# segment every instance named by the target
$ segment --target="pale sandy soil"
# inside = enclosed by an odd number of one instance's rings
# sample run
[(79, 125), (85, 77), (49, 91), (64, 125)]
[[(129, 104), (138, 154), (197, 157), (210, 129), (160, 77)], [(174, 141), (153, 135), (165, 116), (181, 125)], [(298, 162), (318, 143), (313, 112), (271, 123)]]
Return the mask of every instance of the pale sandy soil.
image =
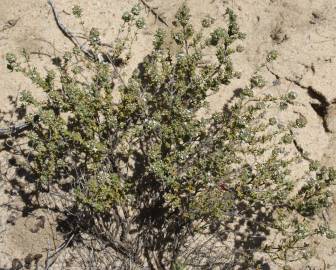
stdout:
[[(280, 84), (272, 86), (277, 77), (266, 71), (263, 74), (268, 82), (267, 87), (278, 94), (292, 89), (298, 93), (300, 102), (304, 104), (300, 110), (308, 119), (308, 126), (294, 134), (298, 142), (312, 157), (327, 165), (336, 165), (336, 108), (336, 67), (336, 0), (329, 0), (188, 0), (195, 21), (208, 14), (216, 18), (216, 23), (220, 24), (226, 7), (231, 7), (237, 12), (242, 31), (248, 35), (244, 42), (245, 52), (235, 58), (236, 67), (243, 73), (241, 80), (235, 82), (227, 89), (222, 89), (217, 95), (210, 97), (211, 111), (219, 110), (231, 97), (235, 88), (244, 86), (245, 81), (263, 61), (268, 50), (276, 49), (280, 55), (278, 61), (272, 65), (273, 72), (278, 75)], [(32, 52), (43, 52), (53, 56), (58, 56), (73, 47), (56, 26), (53, 16), (46, 0), (0, 0), (0, 111), (6, 112), (13, 108), (8, 96), (16, 97), (21, 90), (32, 90), (36, 96), (40, 94), (25, 77), (19, 74), (10, 72), (6, 69), (5, 56), (7, 52), (18, 53), (24, 48)], [(46, 222), (44, 228), (35, 233), (31, 231), (39, 220), (37, 211), (30, 211), (26, 214), (8, 207), (0, 207), (0, 268), (9, 269), (14, 258), (22, 259), (29, 254), (45, 254), (48, 248), (62, 241), (55, 231), (52, 215)], [(120, 23), (120, 18), (123, 11), (137, 3), (137, 0), (54, 0), (63, 22), (77, 33), (82, 31), (77, 21), (69, 15), (74, 4), (79, 4), (83, 8), (85, 25), (89, 27), (96, 27), (100, 30), (104, 42), (112, 42)], [(296, 265), (294, 269), (336, 269), (336, 240), (317, 240), (316, 255), (309, 261)], [(167, 27), (146, 14), (147, 25), (134, 48), (133, 68), (150, 49), (151, 35), (157, 26)], [(156, 8), (170, 25), (178, 6), (183, 2), (179, 0), (152, 0), (147, 3)], [(8, 192), (13, 188), (4, 182), (0, 187), (0, 204), (9, 204), (20, 209), (24, 208), (19, 195), (14, 191)], [(33, 60), (40, 69), (51, 67), (49, 58), (35, 56)], [(332, 229), (336, 229), (336, 211), (330, 208), (327, 215)], [(2, 174), (9, 157), (1, 152), (1, 164)], [(11, 118), (7, 112), (5, 118)]]

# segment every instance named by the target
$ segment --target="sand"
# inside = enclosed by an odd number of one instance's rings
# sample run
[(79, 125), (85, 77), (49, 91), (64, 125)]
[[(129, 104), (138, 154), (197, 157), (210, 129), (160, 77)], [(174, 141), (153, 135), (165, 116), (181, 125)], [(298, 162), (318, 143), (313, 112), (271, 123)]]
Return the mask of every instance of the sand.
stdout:
[[(319, 160), (324, 164), (336, 166), (336, 15), (336, 0), (188, 0), (195, 22), (199, 23), (198, 19), (208, 14), (215, 18), (218, 25), (223, 19), (226, 7), (232, 7), (238, 16), (242, 31), (247, 34), (247, 38), (243, 43), (245, 51), (235, 58), (236, 68), (243, 73), (242, 78), (209, 99), (211, 105), (209, 113), (220, 109), (231, 98), (236, 87), (242, 87), (248, 78), (264, 60), (268, 51), (275, 49), (279, 52), (279, 58), (271, 67), (272, 73), (264, 70), (263, 75), (267, 80), (267, 87), (276, 93), (285, 93), (290, 90), (295, 91), (298, 95), (298, 99), (303, 105), (300, 110), (308, 119), (307, 126), (295, 134), (297, 141), (312, 158)], [(37, 96), (42, 94), (21, 74), (11, 72), (6, 68), (5, 57), (7, 52), (19, 53), (24, 48), (32, 52), (42, 52), (51, 56), (60, 56), (66, 51), (72, 49), (72, 44), (61, 32), (57, 26), (50, 8), (46, 0), (0, 0), (0, 111), (5, 120), (15, 120), (10, 112), (13, 107), (11, 100), (15, 99), (21, 90), (30, 90)], [(0, 208), (0, 268), (10, 269), (13, 259), (17, 258), (22, 261), (28, 254), (45, 254), (49, 247), (61, 242), (61, 237), (54, 231), (55, 221), (52, 216), (45, 222), (45, 226), (37, 232), (33, 233), (39, 214), (38, 210), (23, 211), (22, 196), (10, 185), (3, 180), (0, 184), (0, 204), (7, 205)], [(120, 18), (123, 11), (139, 2), (135, 0), (54, 0), (63, 22), (75, 32), (82, 32), (80, 25), (70, 14), (73, 5), (78, 4), (83, 8), (83, 19), (87, 27), (97, 27), (101, 33), (103, 42), (112, 42), (121, 22)], [(336, 240), (317, 240), (316, 254), (309, 261), (296, 265), (296, 269), (336, 269)], [(147, 25), (134, 48), (134, 56), (129, 71), (150, 51), (151, 35), (157, 27), (168, 28), (149, 13), (145, 14)], [(156, 8), (170, 27), (174, 14), (182, 1), (178, 0), (152, 0), (147, 3)], [(52, 68), (49, 57), (35, 55), (32, 60), (39, 69)], [(336, 212), (331, 208), (326, 215), (332, 229), (336, 229)], [(4, 152), (0, 153), (2, 173), (8, 158)], [(279, 79), (278, 84), (273, 85), (277, 75)], [(14, 171), (6, 175), (15, 175)], [(0, 127), (6, 124), (3, 120)]]

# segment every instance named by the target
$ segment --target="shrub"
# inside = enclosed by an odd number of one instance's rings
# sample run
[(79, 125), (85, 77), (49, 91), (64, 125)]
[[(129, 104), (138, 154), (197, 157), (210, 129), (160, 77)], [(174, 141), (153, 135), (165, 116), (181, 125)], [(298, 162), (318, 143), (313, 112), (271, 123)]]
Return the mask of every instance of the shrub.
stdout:
[[(254, 252), (259, 251), (267, 252), (274, 259), (288, 261), (304, 256), (307, 249), (303, 240), (312, 235), (331, 233), (327, 227), (311, 228), (306, 222), (321, 209), (329, 205), (328, 187), (335, 182), (335, 169), (322, 167), (313, 162), (300, 181), (291, 175), (291, 166), (301, 160), (291, 148), (293, 141), (292, 129), (305, 127), (306, 119), (302, 115), (292, 123), (282, 124), (268, 112), (272, 109), (283, 110), (295, 103), (295, 92), (278, 97), (265, 94), (256, 95), (256, 89), (265, 87), (265, 80), (256, 73), (231, 104), (224, 107), (222, 111), (203, 117), (197, 115), (200, 109), (208, 107), (207, 97), (240, 76), (234, 69), (231, 56), (244, 50), (234, 44), (246, 36), (239, 30), (236, 15), (229, 8), (226, 13), (228, 25), (210, 30), (214, 20), (209, 16), (202, 21), (202, 31), (196, 31), (190, 20), (191, 14), (184, 4), (178, 11), (176, 17), (177, 24), (171, 35), (178, 49), (174, 54), (165, 44), (170, 35), (160, 28), (154, 36), (153, 50), (135, 70), (127, 82), (117, 82), (115, 76), (119, 64), (126, 65), (137, 30), (143, 27), (143, 19), (139, 18), (139, 5), (123, 15), (125, 36), (117, 39), (112, 54), (92, 60), (76, 48), (61, 59), (57, 70), (50, 70), (44, 76), (29, 64), (29, 56), (24, 57), (27, 63), (20, 64), (13, 54), (7, 56), (9, 68), (24, 73), (46, 93), (46, 100), (39, 101), (26, 91), (22, 96), (22, 102), (35, 111), (25, 119), (33, 125), (29, 134), (29, 170), (35, 176), (37, 189), (40, 194), (54, 190), (62, 191), (74, 201), (65, 212), (77, 218), (72, 232), (90, 234), (120, 255), (115, 261), (123, 262), (130, 261), (140, 267), (148, 265), (156, 269), (160, 267), (176, 269), (192, 265), (197, 268), (196, 261), (211, 268), (217, 265), (240, 265), (244, 267), (253, 264)], [(190, 245), (190, 240), (198, 234), (214, 235), (217, 242), (225, 242), (223, 230), (240, 237), (235, 244), (232, 258), (219, 262), (214, 259), (215, 254), (201, 254), (200, 248)], [(98, 56), (101, 46), (98, 30), (90, 30), (90, 42), (93, 52)], [(210, 64), (204, 65), (205, 51), (212, 54)], [(274, 243), (267, 240), (267, 235), (274, 232), (278, 235)], [(276, 58), (276, 52), (270, 52), (265, 65)], [(116, 224), (120, 230), (112, 231), (105, 223)], [(73, 11), (80, 17), (82, 10), (77, 6)], [(186, 256), (187, 247), (194, 249)], [(119, 100), (115, 98), (117, 91), (121, 96)], [(110, 267), (119, 263), (110, 261)]]

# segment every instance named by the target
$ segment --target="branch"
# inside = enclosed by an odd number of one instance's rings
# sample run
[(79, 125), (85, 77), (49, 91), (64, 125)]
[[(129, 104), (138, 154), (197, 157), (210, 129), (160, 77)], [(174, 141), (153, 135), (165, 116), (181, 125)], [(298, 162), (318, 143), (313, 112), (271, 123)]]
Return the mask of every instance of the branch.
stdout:
[[(54, 17), (58, 27), (67, 38), (77, 47), (91, 60), (99, 59), (101, 58), (97, 55), (91, 50), (83, 45), (81, 45), (77, 38), (75, 34), (66, 27), (61, 21), (59, 15), (56, 10), (55, 4), (54, 4), (53, 0), (48, 0), (48, 4), (50, 5), (54, 15)], [(120, 80), (125, 87), (127, 85), (126, 84), (110, 56), (108, 54), (104, 53), (105, 59), (103, 60), (107, 60), (113, 67)], [(108, 44), (99, 44), (105, 46)]]
[(168, 23), (156, 12), (154, 8), (153, 8), (148, 4), (147, 4), (145, 0), (140, 0), (141, 3), (152, 13), (155, 17), (156, 18), (167, 27), (169, 27)]
[(11, 136), (17, 135), (22, 132), (30, 128), (31, 127), (31, 123), (29, 123), (23, 122), (25, 123), (16, 124), (11, 126), (7, 128), (0, 128), (0, 138), (7, 138)]
[(53, 0), (48, 0), (48, 4), (49, 4), (52, 10), (56, 23), (58, 27), (67, 38), (77, 47), (87, 56), (91, 59), (96, 59), (96, 55), (89, 49), (80, 44), (80, 43), (76, 37), (61, 21), (59, 15), (56, 10), (55, 4), (54, 4)]
[(68, 247), (68, 246), (73, 239), (75, 235), (74, 232), (70, 237), (70, 238), (66, 240), (57, 248), (53, 254), (49, 255), (50, 251), (50, 247), (49, 249), (48, 247), (47, 256), (45, 260), (45, 265), (44, 270), (48, 270), (56, 261), (59, 256), (61, 251)]

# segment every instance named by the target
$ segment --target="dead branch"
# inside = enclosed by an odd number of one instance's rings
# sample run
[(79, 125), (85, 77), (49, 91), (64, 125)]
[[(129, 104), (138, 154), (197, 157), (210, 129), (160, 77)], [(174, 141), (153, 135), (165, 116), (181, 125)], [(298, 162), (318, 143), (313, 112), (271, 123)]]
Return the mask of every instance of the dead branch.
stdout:
[(68, 247), (68, 246), (73, 239), (75, 235), (76, 234), (72, 234), (70, 238), (62, 243), (55, 251), (53, 254), (49, 255), (50, 251), (50, 248), (48, 248), (46, 260), (45, 258), (45, 265), (44, 270), (46, 270), (50, 269), (51, 266), (55, 263), (57, 259), (60, 255), (61, 251)]
[[(77, 47), (90, 59), (93, 60), (97, 59), (101, 59), (101, 55), (96, 55), (93, 51), (86, 47), (85, 48), (85, 43), (81, 45), (77, 38), (75, 34), (66, 27), (61, 21), (59, 15), (56, 10), (55, 3), (54, 5), (53, 0), (48, 0), (49, 5), (50, 5), (54, 15), (55, 20), (59, 28), (66, 37)], [(125, 86), (126, 84), (110, 56), (108, 54), (104, 54), (104, 60), (107, 60), (113, 66), (114, 70), (118, 76), (123, 85)], [(108, 46), (104, 42), (103, 46)]]
[(141, 3), (154, 15), (156, 19), (157, 19), (163, 24), (167, 27), (169, 27), (168, 23), (154, 10), (156, 9), (152, 7), (144, 0), (140, 0)]
[(56, 10), (55, 4), (54, 4), (53, 0), (48, 0), (48, 4), (49, 4), (52, 10), (56, 23), (58, 27), (67, 38), (77, 47), (87, 56), (91, 59), (96, 59), (96, 56), (89, 48), (85, 47), (85, 44), (80, 44), (79, 40), (76, 37), (61, 21), (58, 13)]
[(16, 124), (11, 126), (7, 128), (0, 128), (0, 138), (7, 138), (14, 135), (17, 135), (22, 132), (30, 128), (32, 124), (28, 123), (23, 122), (25, 123)]

